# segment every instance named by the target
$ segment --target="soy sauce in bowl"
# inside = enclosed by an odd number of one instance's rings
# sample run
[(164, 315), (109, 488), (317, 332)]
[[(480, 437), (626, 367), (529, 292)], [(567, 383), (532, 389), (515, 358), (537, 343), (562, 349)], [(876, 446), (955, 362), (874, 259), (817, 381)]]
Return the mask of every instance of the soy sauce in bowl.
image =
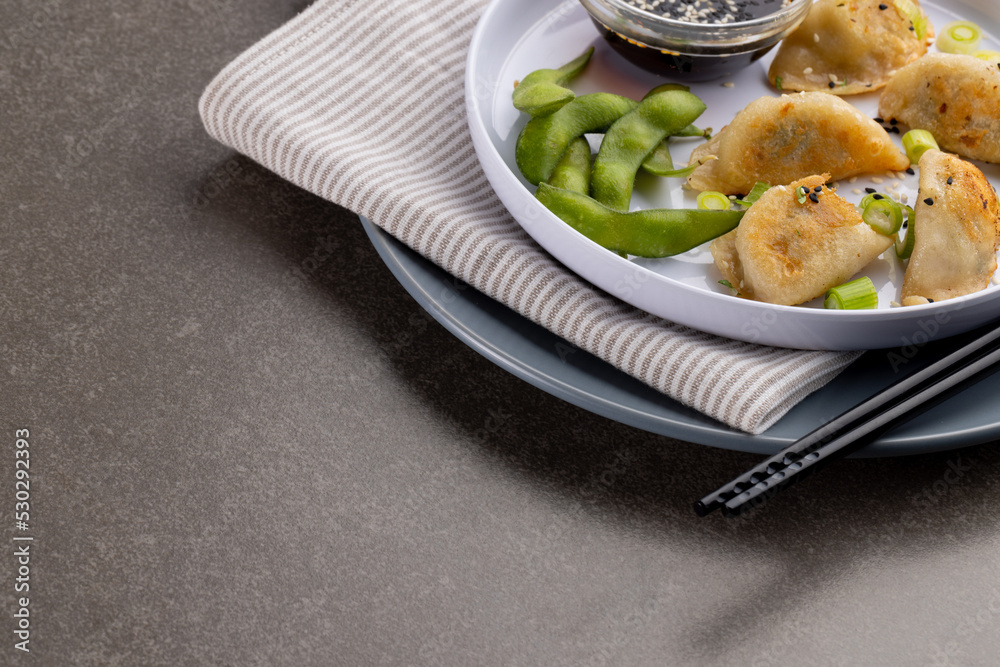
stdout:
[(672, 0), (580, 0), (595, 24), (613, 48), (630, 61), (650, 71), (675, 79), (691, 81), (710, 80), (733, 74), (758, 59), (801, 23), (812, 4), (812, 0)]

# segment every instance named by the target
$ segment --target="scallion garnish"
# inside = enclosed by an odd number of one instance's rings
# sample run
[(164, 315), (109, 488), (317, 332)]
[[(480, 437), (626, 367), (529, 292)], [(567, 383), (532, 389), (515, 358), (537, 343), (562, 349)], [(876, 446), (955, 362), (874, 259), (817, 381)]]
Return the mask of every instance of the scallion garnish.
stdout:
[(904, 134), (902, 138), (903, 146), (907, 156), (912, 164), (917, 164), (920, 158), (927, 149), (937, 149), (938, 145), (932, 134), (928, 131), (920, 129), (913, 129)]
[(917, 38), (921, 40), (925, 39), (927, 32), (927, 19), (916, 5), (910, 0), (893, 0), (894, 6), (903, 16), (909, 20), (913, 26)]
[(841, 309), (848, 310), (875, 309), (878, 305), (878, 294), (870, 278), (864, 276), (831, 289), (827, 292), (824, 303), (825, 309)]
[(945, 25), (941, 33), (936, 39), (935, 43), (939, 51), (954, 54), (969, 54), (977, 50), (981, 40), (982, 32), (977, 24), (967, 21), (955, 21)]
[(915, 216), (914, 209), (908, 206), (904, 206), (907, 217), (907, 228), (905, 233), (902, 237), (898, 232), (894, 246), (897, 256), (902, 260), (909, 259), (913, 250), (915, 238)]
[(1000, 52), (991, 50), (977, 50), (971, 53), (974, 57), (991, 62), (1000, 62)]
[(698, 194), (697, 199), (697, 205), (699, 209), (714, 210), (729, 210), (731, 206), (729, 198), (723, 193), (715, 191), (703, 191)]
[(862, 198), (858, 206), (863, 210), (873, 201), (887, 199), (887, 196), (871, 189), (871, 191)]
[(740, 205), (748, 207), (757, 201), (771, 186), (764, 182), (758, 181), (746, 196), (734, 200)]
[(865, 207), (862, 214), (863, 221), (880, 234), (890, 236), (897, 233), (902, 225), (904, 216), (902, 206), (889, 198), (872, 199)]

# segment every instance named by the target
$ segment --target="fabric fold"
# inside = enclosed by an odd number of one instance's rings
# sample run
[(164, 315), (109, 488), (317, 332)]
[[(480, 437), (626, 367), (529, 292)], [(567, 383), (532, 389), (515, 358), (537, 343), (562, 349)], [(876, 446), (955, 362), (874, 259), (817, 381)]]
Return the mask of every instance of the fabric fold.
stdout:
[(763, 432), (800, 400), (828, 382), (861, 354), (794, 350), (745, 343), (708, 334), (649, 315), (597, 289), (554, 260), (529, 237), (498, 200), (480, 166), (466, 124), (463, 83), (466, 53), (476, 22), (487, 3), (483, 0), (321, 0), (252, 47), (219, 73), (204, 92), (198, 108), (210, 136), (317, 195), (362, 215), (453, 275), (584, 350), (594, 354), (672, 398), (731, 427), (754, 434)]

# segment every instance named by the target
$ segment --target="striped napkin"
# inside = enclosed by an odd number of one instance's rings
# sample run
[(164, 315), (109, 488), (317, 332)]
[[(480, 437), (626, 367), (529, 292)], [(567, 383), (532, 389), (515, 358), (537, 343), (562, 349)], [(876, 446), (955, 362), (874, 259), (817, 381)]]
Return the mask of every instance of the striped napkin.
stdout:
[(545, 253), (504, 209), (479, 166), (465, 120), (463, 82), (466, 54), (473, 29), (487, 2), (483, 0), (320, 0), (236, 59), (209, 84), (200, 101), (200, 114), (210, 135), (299, 186), (363, 216), (466, 283), (674, 399), (736, 429), (755, 434), (764, 431), (803, 398), (825, 384), (859, 356), (855, 353), (808, 352), (753, 345), (707, 334), (646, 314), (591, 286)]

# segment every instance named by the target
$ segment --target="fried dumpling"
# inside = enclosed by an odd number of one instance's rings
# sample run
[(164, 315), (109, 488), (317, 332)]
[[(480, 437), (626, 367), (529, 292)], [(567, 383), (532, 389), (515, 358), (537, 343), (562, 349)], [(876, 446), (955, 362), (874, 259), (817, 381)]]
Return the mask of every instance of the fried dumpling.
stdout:
[(919, 195), (915, 208), (916, 224), (913, 250), (906, 268), (902, 293), (902, 304), (906, 306), (938, 301), (976, 292), (986, 288), (997, 266), (996, 254), (1000, 240), (1000, 206), (993, 188), (978, 168), (954, 155), (933, 149), (925, 151), (919, 162)]
[[(804, 303), (822, 295), (830, 288), (847, 282), (851, 277), (893, 244), (893, 238), (879, 234), (866, 224), (855, 206), (824, 186), (829, 174), (809, 176), (786, 186), (771, 187), (751, 206), (736, 229), (712, 242), (710, 250), (721, 273), (741, 296), (772, 304), (793, 305)], [(800, 204), (797, 189), (806, 187), (812, 195)]]
[(997, 111), (1000, 106), (1000, 69), (995, 61), (984, 60), (970, 55), (932, 53), (899, 70), (882, 93), (879, 104), (879, 113), (886, 120), (894, 119), (912, 128), (924, 129), (932, 133), (942, 149), (970, 158), (990, 162), (1000, 162), (1000, 115)]
[[(931, 31), (929, 23), (924, 38), (917, 37), (917, 30), (911, 30), (911, 21), (892, 0), (818, 0), (798, 28), (782, 41), (769, 68), (768, 76), (771, 84), (782, 90), (801, 91), (826, 91), (840, 96), (869, 92), (885, 85), (897, 70), (926, 53)], [(912, 11), (921, 12), (917, 0), (912, 0)]]
[(730, 124), (692, 152), (691, 163), (701, 162), (688, 178), (688, 185), (698, 190), (716, 190), (728, 194), (747, 193), (758, 180), (773, 185), (785, 184), (808, 175), (827, 172), (836, 180), (864, 173), (907, 169), (909, 161), (903, 152), (893, 144), (887, 132), (877, 123), (840, 98), (822, 92), (813, 92), (760, 98), (752, 102), (735, 116)]

